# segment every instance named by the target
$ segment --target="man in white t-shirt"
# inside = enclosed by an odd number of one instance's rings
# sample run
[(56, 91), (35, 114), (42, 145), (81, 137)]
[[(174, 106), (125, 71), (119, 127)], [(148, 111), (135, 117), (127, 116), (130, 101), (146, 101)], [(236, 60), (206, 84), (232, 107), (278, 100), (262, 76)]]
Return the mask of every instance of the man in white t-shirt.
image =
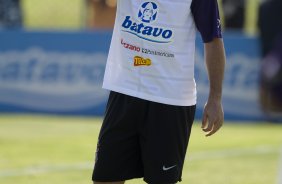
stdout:
[(225, 61), (225, 53), (222, 39), (217, 0), (148, 0), (118, 0), (115, 25), (104, 78), (103, 88), (111, 91), (108, 102), (105, 116), (98, 140), (95, 165), (92, 178), (95, 184), (106, 183), (123, 184), (126, 180), (143, 177), (145, 182), (152, 184), (172, 184), (181, 180), (183, 166), (195, 113), (196, 103), (196, 86), (194, 78), (195, 47), (196, 31), (200, 32), (204, 43), (206, 63), (210, 84), (210, 90), (209, 97), (204, 110), (202, 125), (203, 131), (207, 133), (206, 136), (210, 136), (219, 130), (224, 121), (221, 100)]

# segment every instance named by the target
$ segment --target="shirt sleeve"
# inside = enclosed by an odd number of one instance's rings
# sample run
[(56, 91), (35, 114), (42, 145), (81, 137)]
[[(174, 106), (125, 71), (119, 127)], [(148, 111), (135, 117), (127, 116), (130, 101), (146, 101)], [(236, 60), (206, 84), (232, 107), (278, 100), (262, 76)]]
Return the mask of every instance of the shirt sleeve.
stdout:
[(220, 18), (217, 0), (193, 0), (191, 6), (191, 11), (193, 15), (196, 26), (198, 30), (201, 34), (203, 42), (207, 43), (211, 41), (215, 38), (222, 38), (222, 35)]

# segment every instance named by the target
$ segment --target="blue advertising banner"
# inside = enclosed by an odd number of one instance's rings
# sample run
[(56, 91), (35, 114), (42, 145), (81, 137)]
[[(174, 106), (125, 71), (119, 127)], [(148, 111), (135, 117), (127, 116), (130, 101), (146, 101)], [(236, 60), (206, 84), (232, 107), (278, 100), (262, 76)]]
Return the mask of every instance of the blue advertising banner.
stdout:
[[(0, 32), (0, 112), (34, 112), (58, 114), (81, 115), (103, 115), (108, 95), (108, 91), (101, 89), (102, 81), (109, 47), (111, 38), (111, 32), (41, 32)], [(241, 120), (262, 120), (264, 117), (260, 109), (258, 98), (258, 75), (260, 64), (259, 46), (257, 38), (249, 38), (240, 34), (236, 35), (231, 35), (225, 34), (225, 43), (227, 55), (227, 64), (225, 78), (223, 103), (225, 110), (226, 119)], [(198, 93), (197, 118), (201, 118), (201, 113), (209, 91), (208, 79), (203, 56), (203, 45), (200, 39), (197, 40), (196, 64), (195, 71)]]
[(108, 95), (107, 91), (101, 89), (101, 85), (106, 59), (111, 37), (111, 33), (41, 33), (19, 32), (2, 32), (0, 35), (0, 111), (5, 112), (37, 112), (63, 114), (103, 115), (105, 104)]

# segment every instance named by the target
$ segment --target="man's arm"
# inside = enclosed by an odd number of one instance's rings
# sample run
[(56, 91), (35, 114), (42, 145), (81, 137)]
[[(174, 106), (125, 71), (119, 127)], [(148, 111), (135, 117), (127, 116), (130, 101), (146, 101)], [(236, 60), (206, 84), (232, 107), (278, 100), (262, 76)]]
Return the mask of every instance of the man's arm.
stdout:
[(225, 51), (223, 42), (221, 38), (214, 38), (211, 42), (205, 43), (205, 57), (207, 70), (210, 83), (210, 90), (208, 100), (204, 108), (204, 112), (202, 122), (202, 127), (203, 131), (207, 133), (206, 136), (211, 136), (220, 129), (223, 124), (224, 120), (224, 116), (222, 104), (221, 99), (222, 101), (222, 87), (224, 75), (225, 61), (226, 63), (225, 55)]

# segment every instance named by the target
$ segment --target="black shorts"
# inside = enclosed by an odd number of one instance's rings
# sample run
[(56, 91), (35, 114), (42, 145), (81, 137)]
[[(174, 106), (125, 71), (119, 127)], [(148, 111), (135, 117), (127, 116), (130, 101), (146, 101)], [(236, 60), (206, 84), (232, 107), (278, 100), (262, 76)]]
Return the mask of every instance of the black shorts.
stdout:
[(92, 179), (93, 181), (102, 182), (111, 182), (122, 181), (131, 179), (144, 177), (144, 181), (151, 184), (162, 184), (175, 183), (181, 180), (182, 171), (186, 152), (192, 125), (194, 120), (195, 106), (187, 106), (189, 107), (167, 105), (144, 100), (114, 92), (111, 92), (109, 98), (103, 123), (100, 133), (97, 147), (96, 158)]

